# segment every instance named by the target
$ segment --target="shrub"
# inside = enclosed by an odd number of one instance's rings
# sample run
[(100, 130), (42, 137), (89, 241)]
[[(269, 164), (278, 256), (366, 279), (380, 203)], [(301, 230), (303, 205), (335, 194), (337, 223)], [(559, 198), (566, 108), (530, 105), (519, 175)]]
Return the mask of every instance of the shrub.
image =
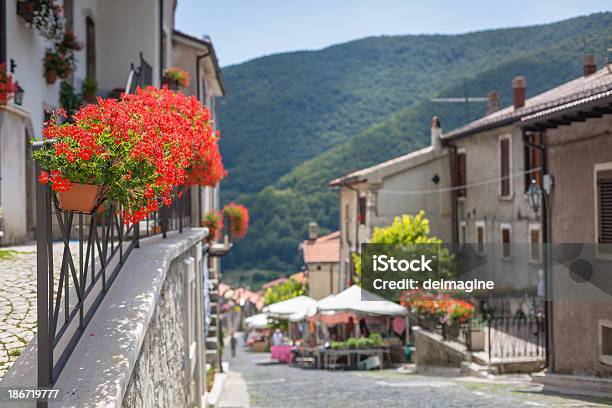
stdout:
[(209, 229), (209, 234), (206, 239), (209, 243), (220, 239), (221, 232), (223, 228), (223, 218), (219, 211), (211, 211), (205, 215), (203, 225)]

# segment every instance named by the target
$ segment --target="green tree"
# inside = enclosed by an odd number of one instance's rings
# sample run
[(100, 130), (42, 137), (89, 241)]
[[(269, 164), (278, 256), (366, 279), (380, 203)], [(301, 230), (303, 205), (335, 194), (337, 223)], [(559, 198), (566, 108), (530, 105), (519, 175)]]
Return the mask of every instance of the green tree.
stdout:
[[(414, 216), (410, 215), (403, 215), (400, 217), (395, 217), (393, 223), (389, 226), (381, 228), (375, 228), (372, 237), (367, 244), (385, 244), (384, 251), (398, 254), (403, 258), (408, 259), (422, 254), (428, 256), (436, 255), (438, 261), (437, 266), (437, 270), (440, 276), (449, 277), (453, 275), (454, 269), (452, 257), (448, 249), (444, 247), (441, 239), (431, 235), (429, 221), (425, 216), (425, 212), (422, 210)], [(352, 258), (355, 266), (356, 276), (356, 282), (360, 281), (362, 269), (361, 254), (353, 253)], [(420, 277), (415, 274), (415, 279)]]
[(288, 279), (286, 281), (273, 286), (267, 289), (264, 294), (264, 304), (267, 305), (290, 299), (305, 294), (307, 289), (307, 285), (303, 283), (293, 279)]

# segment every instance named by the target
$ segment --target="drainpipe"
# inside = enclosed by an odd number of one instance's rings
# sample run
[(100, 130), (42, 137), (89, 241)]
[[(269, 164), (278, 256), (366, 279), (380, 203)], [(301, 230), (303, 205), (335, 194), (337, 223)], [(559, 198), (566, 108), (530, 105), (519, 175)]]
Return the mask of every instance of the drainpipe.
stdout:
[(0, 0), (0, 63), (6, 63), (7, 59), (7, 40), (6, 42), (7, 36), (6, 31), (7, 27), (6, 10), (6, 0)]
[[(195, 61), (196, 83), (196, 93), (198, 101), (202, 103), (204, 102), (202, 99), (201, 85), (200, 70), (200, 61), (204, 58), (210, 55), (210, 51), (208, 53), (200, 55), (196, 55)], [(201, 223), (202, 217), (202, 186), (198, 186), (198, 226), (199, 228)]]
[[(160, 31), (159, 36), (159, 74), (160, 88), (163, 81), (164, 69), (164, 63), (163, 59), (164, 53), (164, 44), (163, 40), (164, 36), (164, 0), (159, 0), (159, 27)], [(171, 41), (171, 38), (168, 38), (167, 41)]]
[[(553, 326), (552, 278), (551, 267), (552, 265), (550, 257), (550, 245), (552, 242), (552, 226), (550, 221), (551, 207), (549, 194), (542, 185), (543, 190), (542, 205), (542, 215), (541, 219), (542, 227), (543, 253), (543, 263), (545, 290), (545, 309), (544, 309), (546, 325), (546, 337), (545, 341), (546, 347), (546, 364), (549, 373), (554, 373), (554, 349)], [(524, 144), (534, 149), (541, 151), (542, 155), (542, 168), (543, 180), (548, 174), (548, 168), (547, 147), (543, 136), (541, 139), (542, 144), (538, 145), (531, 143), (528, 139), (525, 128), (522, 128), (522, 136)]]

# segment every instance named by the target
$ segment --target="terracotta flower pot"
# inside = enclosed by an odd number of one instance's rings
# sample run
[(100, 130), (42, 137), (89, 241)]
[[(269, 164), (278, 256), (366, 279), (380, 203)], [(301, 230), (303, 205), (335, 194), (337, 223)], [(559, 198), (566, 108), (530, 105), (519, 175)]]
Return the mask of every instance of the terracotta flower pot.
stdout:
[(88, 214), (93, 213), (102, 201), (105, 188), (101, 185), (97, 185), (74, 183), (71, 189), (67, 191), (58, 193), (59, 206), (62, 210)]
[(27, 0), (25, 1), (19, 1), (17, 4), (17, 14), (23, 18), (26, 22), (31, 23), (33, 22), (34, 13), (35, 5), (35, 0)]
[(57, 76), (57, 71), (53, 70), (47, 70), (45, 74), (46, 77), (46, 81), (48, 85), (51, 85), (55, 83), (57, 79), (58, 75)]
[(96, 95), (84, 95), (84, 98), (87, 103), (92, 104), (96, 103)]

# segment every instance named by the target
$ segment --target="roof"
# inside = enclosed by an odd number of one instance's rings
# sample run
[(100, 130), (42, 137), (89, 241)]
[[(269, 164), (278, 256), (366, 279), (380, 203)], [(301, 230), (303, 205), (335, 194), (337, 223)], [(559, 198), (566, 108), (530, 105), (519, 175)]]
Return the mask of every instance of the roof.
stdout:
[(421, 165), (441, 155), (447, 155), (446, 150), (440, 149), (436, 150), (431, 146), (430, 146), (411, 152), (395, 158), (375, 165), (370, 167), (355, 171), (329, 182), (329, 186), (349, 185), (361, 182), (365, 182), (374, 179), (378, 181), (385, 177), (393, 175)]
[(303, 242), (304, 262), (307, 263), (336, 263), (340, 262), (340, 231), (336, 231), (313, 240), (307, 240)]
[(522, 117), (531, 115), (537, 112), (550, 110), (578, 100), (587, 99), (595, 95), (612, 90), (612, 75), (607, 66), (590, 75), (580, 77), (527, 99), (524, 107), (517, 109), (511, 106), (485, 116), (462, 127), (454, 130), (443, 135), (442, 138), (447, 140), (467, 136), (483, 130), (492, 129), (519, 121)]
[(207, 54), (204, 56), (210, 57), (215, 72), (215, 76), (220, 89), (223, 95), (225, 95), (226, 91), (224, 82), (221, 70), (217, 56), (211, 39), (208, 35), (201, 38), (195, 37), (177, 30), (173, 30), (173, 38), (182, 39), (186, 43), (207, 50)]
[(297, 272), (299, 273), (291, 274), (289, 278), (303, 284), (306, 284), (307, 282), (307, 277), (305, 272)]

